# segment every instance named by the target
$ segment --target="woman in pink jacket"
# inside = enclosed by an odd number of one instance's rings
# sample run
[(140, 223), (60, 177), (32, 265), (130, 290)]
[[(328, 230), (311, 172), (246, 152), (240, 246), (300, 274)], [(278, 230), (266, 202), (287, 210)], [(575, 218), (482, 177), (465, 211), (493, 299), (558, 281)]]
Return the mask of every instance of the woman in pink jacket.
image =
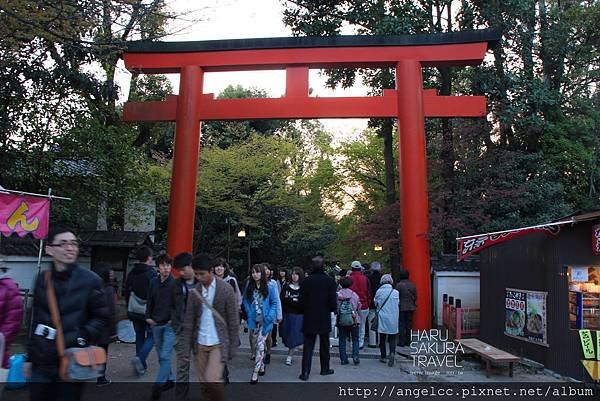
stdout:
[(9, 276), (7, 267), (2, 259), (0, 259), (0, 332), (4, 336), (5, 344), (5, 351), (4, 358), (1, 362), (3, 369), (8, 367), (9, 352), (10, 346), (16, 337), (20, 329), (23, 316), (23, 306), (17, 285)]

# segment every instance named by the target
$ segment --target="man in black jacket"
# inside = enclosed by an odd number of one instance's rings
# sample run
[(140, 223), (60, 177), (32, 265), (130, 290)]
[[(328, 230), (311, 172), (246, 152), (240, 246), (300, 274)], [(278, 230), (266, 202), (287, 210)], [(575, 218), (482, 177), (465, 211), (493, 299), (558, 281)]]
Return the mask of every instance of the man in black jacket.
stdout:
[(173, 296), (175, 281), (171, 273), (172, 258), (168, 255), (161, 255), (155, 260), (158, 266), (159, 276), (153, 279), (150, 288), (146, 313), (146, 321), (152, 329), (154, 341), (159, 361), (159, 368), (152, 391), (152, 399), (159, 399), (160, 393), (174, 387), (174, 376), (171, 370), (171, 357), (175, 341), (175, 334), (171, 323), (173, 303)]
[[(110, 313), (102, 291), (102, 280), (94, 273), (76, 265), (79, 249), (79, 244), (73, 230), (63, 227), (55, 227), (49, 233), (45, 252), (53, 258), (50, 275), (55, 291), (66, 348), (83, 347), (95, 342), (102, 334), (110, 318)], [(56, 344), (56, 328), (53, 323), (47, 296), (46, 271), (37, 277), (34, 290), (33, 320), (32, 324), (33, 332), (28, 347), (28, 357), (32, 363), (30, 393), (31, 401), (46, 400), (77, 400), (81, 399), (82, 383), (65, 383), (60, 379), (58, 371), (58, 354)]]
[[(175, 256), (173, 265), (179, 274), (179, 278), (175, 280), (173, 291), (173, 300), (171, 316), (171, 325), (176, 336), (181, 332), (183, 322), (187, 307), (189, 294), (191, 290), (195, 288), (198, 283), (195, 277), (192, 265), (193, 255), (187, 252), (183, 252)], [(175, 346), (177, 366), (176, 379), (176, 399), (183, 401), (188, 400), (189, 386), (190, 353), (186, 351), (190, 348), (178, 338), (176, 338)]]
[(156, 272), (152, 265), (153, 261), (153, 254), (151, 249), (145, 245), (136, 250), (136, 255), (138, 262), (127, 276), (124, 288), (124, 293), (128, 307), (128, 316), (133, 324), (136, 337), (136, 356), (131, 361), (138, 375), (143, 375), (147, 368), (146, 360), (154, 344), (152, 333), (151, 329), (146, 322), (145, 314), (134, 312), (130, 302), (132, 297), (135, 297), (138, 302), (142, 304), (147, 304), (150, 285), (153, 278), (156, 277)]
[(322, 256), (315, 256), (312, 260), (312, 272), (309, 277), (305, 279), (300, 287), (299, 300), (299, 305), (304, 314), (303, 324), (304, 342), (302, 362), (302, 372), (299, 378), (304, 381), (308, 380), (311, 368), (312, 357), (317, 335), (319, 334), (321, 375), (333, 375), (334, 370), (330, 369), (329, 340), (329, 333), (331, 329), (331, 313), (337, 309), (336, 289), (337, 285), (334, 280), (324, 272), (324, 261)]

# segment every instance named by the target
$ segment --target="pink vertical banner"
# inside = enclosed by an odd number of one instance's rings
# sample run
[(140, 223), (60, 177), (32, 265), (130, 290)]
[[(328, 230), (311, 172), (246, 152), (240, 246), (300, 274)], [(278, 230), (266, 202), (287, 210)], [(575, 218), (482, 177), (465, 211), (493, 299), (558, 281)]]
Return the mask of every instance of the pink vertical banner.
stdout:
[(0, 233), (7, 237), (15, 232), (19, 237), (23, 237), (28, 234), (32, 234), (36, 239), (42, 239), (46, 237), (48, 232), (50, 203), (50, 199), (29, 196), (0, 193)]

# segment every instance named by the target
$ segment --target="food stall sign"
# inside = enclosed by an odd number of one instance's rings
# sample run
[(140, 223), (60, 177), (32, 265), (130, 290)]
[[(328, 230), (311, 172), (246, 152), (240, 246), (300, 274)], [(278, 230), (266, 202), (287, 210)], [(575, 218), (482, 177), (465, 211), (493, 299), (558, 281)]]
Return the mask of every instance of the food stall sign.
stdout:
[(582, 350), (585, 358), (588, 359), (594, 359), (595, 357), (594, 345), (591, 332), (588, 328), (584, 330), (579, 330), (579, 334), (581, 343)]
[(506, 288), (505, 297), (505, 329), (504, 334), (514, 338), (544, 346), (548, 346), (547, 329), (547, 310), (546, 306), (547, 292), (532, 291), (519, 289)]
[(599, 224), (592, 227), (592, 243), (593, 253), (596, 255), (600, 255), (600, 224)]

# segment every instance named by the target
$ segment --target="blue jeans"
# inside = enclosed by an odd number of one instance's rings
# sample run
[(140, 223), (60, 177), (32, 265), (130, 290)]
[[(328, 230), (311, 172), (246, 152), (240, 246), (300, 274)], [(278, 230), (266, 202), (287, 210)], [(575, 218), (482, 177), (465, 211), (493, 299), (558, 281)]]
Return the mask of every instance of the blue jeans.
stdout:
[(163, 325), (157, 325), (152, 328), (153, 332), (154, 340), (159, 361), (159, 370), (155, 380), (155, 384), (163, 384), (168, 380), (175, 380), (175, 377), (171, 370), (171, 356), (173, 351), (176, 335), (170, 323)]
[(140, 360), (144, 368), (147, 369), (147, 365), (146, 360), (154, 345), (153, 334), (153, 330), (149, 326), (144, 320), (132, 319), (132, 321), (136, 335), (136, 355)]
[(340, 358), (343, 363), (348, 362), (348, 358), (346, 350), (346, 342), (349, 337), (351, 337), (352, 343), (352, 356), (353, 360), (358, 359), (359, 355), (359, 325), (355, 325), (350, 327), (338, 327), (339, 333), (339, 346)]

